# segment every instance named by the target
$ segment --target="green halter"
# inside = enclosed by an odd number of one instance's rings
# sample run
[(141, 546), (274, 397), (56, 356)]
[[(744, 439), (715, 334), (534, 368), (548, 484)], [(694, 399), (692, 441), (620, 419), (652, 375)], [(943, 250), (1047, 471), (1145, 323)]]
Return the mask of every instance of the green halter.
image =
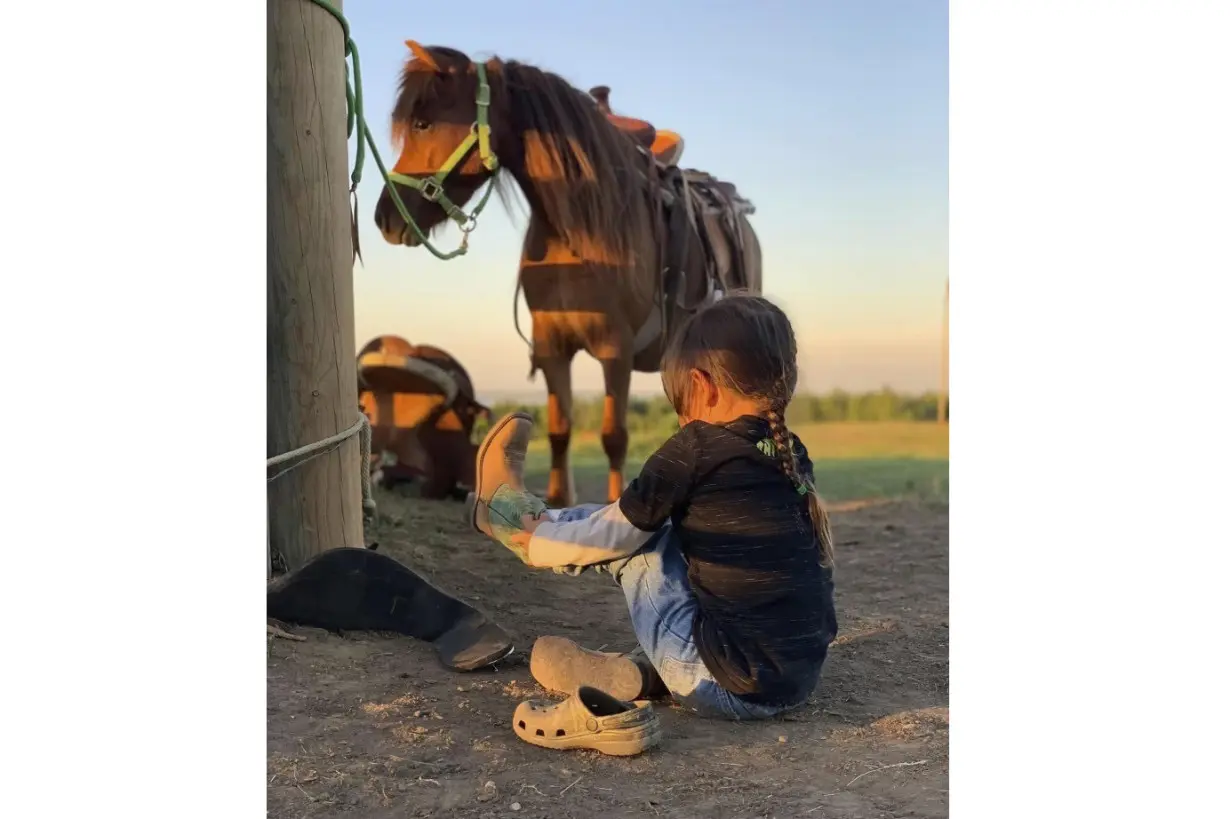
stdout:
[[(397, 209), (422, 242), (441, 258), (451, 258), (466, 252), (469, 234), (476, 226), (478, 216), (485, 206), (494, 188), (494, 182), (490, 184), (477, 205), (468, 215), (446, 195), (443, 185), (444, 180), (468, 155), (477, 144), (483, 166), (491, 172), (499, 168), (498, 159), (491, 149), (489, 115), (491, 92), (487, 79), (486, 66), (481, 62), (475, 64), (478, 84), (476, 95), (477, 115), (469, 134), (457, 147), (439, 170), (423, 179), (392, 172), (386, 174), (390, 183), (395, 182), (417, 190), (426, 201), (438, 204), (459, 226), (463, 234), (462, 243), (456, 252), (443, 256), (432, 248), (425, 235), (402, 206)], [(396, 204), (402, 205), (391, 183), (389, 188)]]

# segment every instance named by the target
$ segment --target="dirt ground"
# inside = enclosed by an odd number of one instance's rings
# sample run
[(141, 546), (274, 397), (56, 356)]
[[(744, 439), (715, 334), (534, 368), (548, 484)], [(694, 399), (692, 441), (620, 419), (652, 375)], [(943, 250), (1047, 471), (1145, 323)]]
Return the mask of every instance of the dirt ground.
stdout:
[(465, 530), (461, 505), (380, 492), (379, 548), (487, 613), (514, 636), (518, 650), (497, 668), (462, 675), (442, 668), (429, 644), (370, 633), (337, 634), (292, 627), (306, 642), (270, 638), (267, 672), (268, 814), (273, 817), (551, 817), (940, 817), (948, 814), (948, 509), (941, 503), (850, 504), (833, 517), (838, 550), (837, 601), (840, 629), (819, 688), (804, 708), (776, 721), (736, 724), (705, 720), (663, 706), (664, 744), (639, 757), (618, 759), (587, 751), (556, 752), (521, 743), (510, 729), (513, 710), (522, 699), (547, 695), (530, 678), (525, 654), (539, 634), (566, 635), (594, 649), (627, 650), (635, 644), (621, 595), (605, 575), (570, 577), (526, 569), (501, 547)]

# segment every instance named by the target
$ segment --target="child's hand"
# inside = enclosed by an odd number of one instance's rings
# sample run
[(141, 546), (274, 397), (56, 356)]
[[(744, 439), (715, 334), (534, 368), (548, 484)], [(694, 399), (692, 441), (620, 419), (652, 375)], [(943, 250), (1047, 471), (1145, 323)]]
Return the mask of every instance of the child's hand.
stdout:
[(528, 555), (530, 541), (534, 532), (541, 523), (541, 519), (535, 517), (527, 514), (522, 516), (521, 523), (524, 531), (513, 534), (510, 538), (512, 544), (520, 549), (523, 554)]

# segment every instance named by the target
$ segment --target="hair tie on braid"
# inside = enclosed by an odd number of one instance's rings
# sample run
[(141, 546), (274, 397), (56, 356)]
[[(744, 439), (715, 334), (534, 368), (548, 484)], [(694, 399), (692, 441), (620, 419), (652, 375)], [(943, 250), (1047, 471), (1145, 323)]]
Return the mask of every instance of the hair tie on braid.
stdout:
[(800, 496), (807, 495), (809, 488), (798, 472), (792, 442), (780, 410), (776, 408), (770, 408), (766, 414), (766, 418), (778, 460), (784, 474), (792, 483)]

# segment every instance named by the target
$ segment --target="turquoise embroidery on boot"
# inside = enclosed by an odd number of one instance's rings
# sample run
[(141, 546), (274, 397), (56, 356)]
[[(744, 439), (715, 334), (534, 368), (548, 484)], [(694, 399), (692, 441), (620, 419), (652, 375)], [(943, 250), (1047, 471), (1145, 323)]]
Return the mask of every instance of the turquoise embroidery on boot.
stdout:
[(518, 491), (506, 484), (501, 484), (487, 504), (492, 534), (496, 539), (516, 554), (523, 562), (528, 564), (528, 552), (512, 542), (512, 536), (524, 531), (521, 521), (524, 515), (539, 516), (546, 510), (546, 505), (542, 500), (527, 491)]

